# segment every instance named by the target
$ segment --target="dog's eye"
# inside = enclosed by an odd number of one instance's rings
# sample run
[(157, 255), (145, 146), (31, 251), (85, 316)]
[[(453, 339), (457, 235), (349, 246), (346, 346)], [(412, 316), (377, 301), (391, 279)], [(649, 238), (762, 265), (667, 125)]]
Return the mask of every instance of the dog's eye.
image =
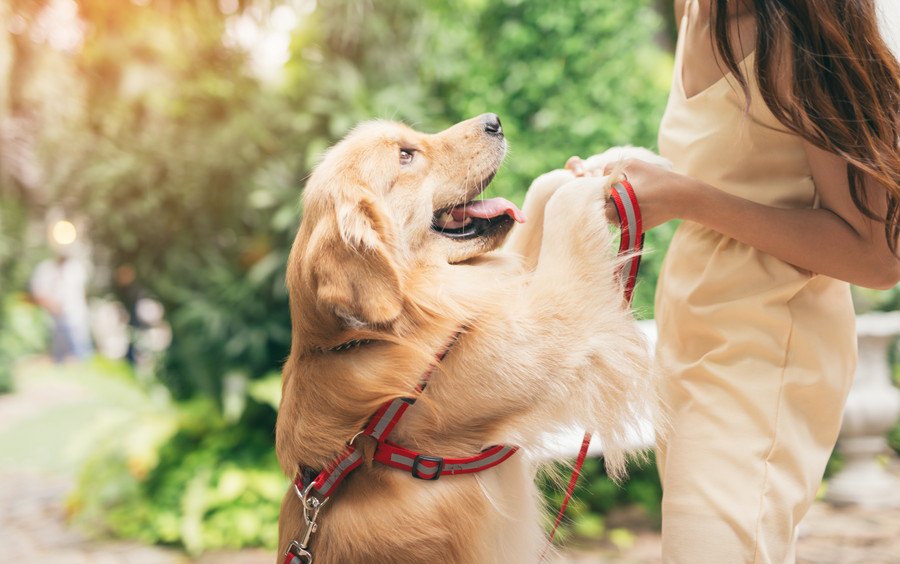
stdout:
[(400, 149), (400, 165), (407, 165), (411, 163), (413, 159), (414, 150), (410, 149)]

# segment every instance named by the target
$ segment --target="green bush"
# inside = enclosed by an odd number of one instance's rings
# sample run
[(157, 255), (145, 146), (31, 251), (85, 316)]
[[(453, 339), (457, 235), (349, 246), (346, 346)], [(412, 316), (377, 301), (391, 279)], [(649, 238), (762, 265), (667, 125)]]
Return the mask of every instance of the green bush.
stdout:
[(235, 423), (227, 423), (214, 403), (205, 400), (177, 404), (175, 410), (150, 411), (139, 415), (125, 425), (119, 424), (120, 432), (109, 434), (84, 467), (77, 488), (68, 501), (79, 525), (95, 533), (139, 540), (146, 543), (180, 546), (192, 555), (210, 548), (274, 547), (277, 543), (277, 522), (280, 502), (288, 483), (281, 472), (271, 447), (272, 433), (258, 424), (271, 418), (271, 407), (251, 401), (240, 420)]
[[(606, 527), (605, 516), (616, 507), (634, 506), (640, 508), (644, 518), (650, 525), (659, 523), (662, 491), (653, 455), (646, 461), (633, 463), (629, 469), (629, 476), (621, 483), (616, 483), (606, 474), (602, 459), (590, 458), (585, 461), (574, 496), (568, 506), (563, 520), (556, 534), (555, 542), (566, 543), (595, 542), (600, 539), (608, 538), (613, 532)], [(564, 499), (567, 482), (571, 473), (571, 465), (557, 464), (549, 471), (540, 476), (539, 484), (549, 505), (555, 516)]]
[(6, 296), (0, 296), (0, 393), (11, 391), (13, 386), (12, 371), (16, 360), (23, 356), (40, 352), (46, 349), (49, 337), (49, 318), (43, 310), (29, 302), (26, 295), (22, 293), (13, 293)]
[(6, 194), (12, 189), (12, 182), (0, 170), (0, 394), (11, 391), (13, 387), (13, 366), (18, 355), (30, 351), (22, 350), (22, 343), (13, 324), (22, 319), (22, 310), (12, 311), (13, 307), (21, 301), (21, 296), (11, 293), (11, 289), (22, 287), (27, 275), (24, 269), (29, 265), (23, 258), (23, 253), (27, 216), (26, 209), (22, 202)]

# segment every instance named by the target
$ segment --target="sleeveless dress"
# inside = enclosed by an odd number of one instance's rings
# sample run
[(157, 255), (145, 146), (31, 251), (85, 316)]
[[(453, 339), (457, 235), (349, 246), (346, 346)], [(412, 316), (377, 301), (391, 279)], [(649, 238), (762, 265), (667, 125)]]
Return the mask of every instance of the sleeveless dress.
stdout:
[[(689, 563), (792, 562), (795, 527), (812, 503), (840, 427), (843, 406), (853, 378), (856, 359), (855, 319), (848, 284), (803, 270), (687, 220), (678, 227), (664, 261), (656, 296), (656, 316), (659, 333), (657, 360), (662, 373), (662, 394), (669, 410), (671, 429), (659, 446), (658, 461), (663, 488), (663, 561)], [(752, 93), (749, 111), (745, 113), (745, 99), (736, 79), (730, 75), (688, 99), (682, 84), (682, 52), (690, 5), (681, 23), (672, 88), (659, 133), (659, 152), (674, 163), (675, 170), (745, 199), (780, 208), (816, 208), (816, 191), (800, 138), (786, 130), (766, 107), (755, 81), (753, 53), (740, 64)]]

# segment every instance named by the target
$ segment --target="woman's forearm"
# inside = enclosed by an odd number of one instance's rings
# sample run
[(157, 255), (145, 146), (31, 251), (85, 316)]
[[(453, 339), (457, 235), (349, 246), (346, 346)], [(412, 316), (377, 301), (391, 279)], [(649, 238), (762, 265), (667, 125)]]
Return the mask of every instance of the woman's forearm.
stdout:
[(860, 234), (838, 215), (826, 209), (783, 209), (764, 205), (729, 194), (697, 180), (680, 175), (679, 184), (671, 193), (675, 216), (698, 223), (800, 268), (870, 288), (887, 289), (895, 285), (900, 277), (900, 262), (893, 256), (874, 250), (870, 240)]

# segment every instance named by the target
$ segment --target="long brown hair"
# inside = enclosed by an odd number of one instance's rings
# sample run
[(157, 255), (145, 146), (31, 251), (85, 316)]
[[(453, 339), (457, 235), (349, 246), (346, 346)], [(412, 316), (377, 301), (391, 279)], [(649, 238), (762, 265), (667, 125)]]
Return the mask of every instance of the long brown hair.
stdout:
[[(896, 254), (900, 229), (900, 153), (897, 148), (900, 137), (900, 64), (888, 47), (878, 28), (875, 0), (738, 0), (753, 8), (757, 25), (755, 74), (764, 101), (779, 121), (790, 130), (821, 149), (837, 154), (846, 160), (850, 193), (856, 207), (869, 218), (883, 222), (889, 248)], [(733, 52), (728, 21), (728, 6), (737, 0), (716, 0), (711, 4), (712, 34), (717, 49), (728, 70), (737, 78), (749, 103), (749, 88)], [(887, 188), (887, 212), (885, 217), (878, 216), (864, 196), (863, 183), (866, 174)], [(791, 77), (787, 91), (779, 91), (780, 57), (785, 53), (791, 56)]]

